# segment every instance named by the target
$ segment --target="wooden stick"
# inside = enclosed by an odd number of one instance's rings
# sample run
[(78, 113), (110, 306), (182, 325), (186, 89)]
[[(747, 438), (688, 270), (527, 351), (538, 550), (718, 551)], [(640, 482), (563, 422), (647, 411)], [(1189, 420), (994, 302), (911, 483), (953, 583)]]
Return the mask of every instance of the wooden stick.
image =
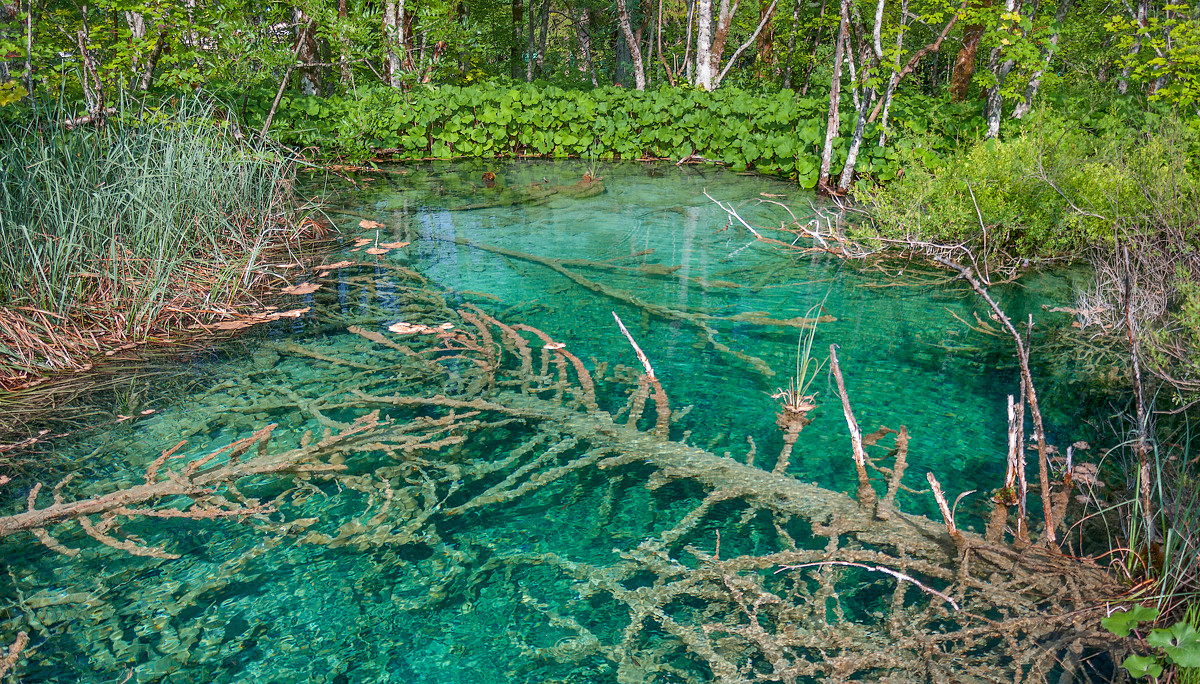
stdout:
[(7, 654), (0, 660), (0, 678), (4, 677), (15, 664), (20, 654), (24, 649), (28, 641), (28, 634), (24, 631), (20, 631), (13, 643), (9, 646)]
[(647, 357), (627, 329), (618, 315), (615, 311), (611, 312), (621, 331), (631, 344), (638, 358), (644, 367), (647, 375), (653, 380), (655, 377), (655, 373)]
[(953, 514), (947, 502), (940, 484), (931, 472), (927, 472), (927, 480), (931, 487), (934, 496), (943, 517), (947, 530), (950, 535), (956, 542), (960, 540), (961, 536), (956, 525)]
[[(987, 303), (996, 317), (1004, 326), (1013, 338), (1017, 351), (1024, 388), (1024, 396), (1028, 400), (1038, 446), (1040, 491), (1043, 504), (1046, 530), (1042, 538), (1047, 546), (1055, 544), (1056, 538), (1053, 521), (1048, 462), (1048, 453), (1043, 422), (1029, 365), (1029, 350), (1025, 340), (1009, 318), (990, 295), (987, 290), (976, 277), (971, 268), (945, 258), (934, 256), (935, 261), (958, 272)], [(1028, 329), (1031, 334), (1032, 327), (1032, 315), (1030, 315)]]
[(866, 458), (861, 430), (854, 416), (845, 386), (843, 377), (836, 354), (837, 344), (830, 344), (830, 361), (840, 396), (853, 447), (853, 456), (858, 478), (858, 499), (860, 504), (866, 507), (875, 507), (877, 497), (869, 482), (866, 466)]

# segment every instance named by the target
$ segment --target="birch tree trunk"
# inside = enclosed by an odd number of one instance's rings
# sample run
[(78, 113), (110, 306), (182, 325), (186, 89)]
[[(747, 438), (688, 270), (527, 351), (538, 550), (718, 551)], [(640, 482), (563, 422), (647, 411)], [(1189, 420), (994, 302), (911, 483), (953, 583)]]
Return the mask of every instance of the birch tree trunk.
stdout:
[(625, 0), (618, 0), (618, 14), (620, 29), (629, 48), (634, 67), (635, 84), (637, 91), (644, 91), (646, 82), (641, 50), (639, 43), (633, 32)]
[[(1145, 28), (1148, 11), (1149, 0), (1139, 0), (1137, 8), (1134, 17), (1135, 21), (1140, 28)], [(1121, 76), (1118, 82), (1118, 92), (1123, 95), (1127, 93), (1128, 85), (1128, 80), (1131, 70), (1132, 64), (1128, 62), (1121, 72)], [(1131, 58), (1135, 56), (1140, 52), (1142, 45), (1143, 37), (1140, 31), (1139, 31), (1127, 57)]]
[(716, 79), (714, 87), (719, 85), (730, 70), (735, 64), (739, 56), (755, 42), (764, 28), (771, 20), (779, 0), (772, 0), (767, 12), (761, 19), (755, 30), (748, 40), (739, 47), (727, 62), (725, 66)]
[(384, 6), (384, 16), (383, 20), (386, 69), (386, 73), (390, 85), (397, 88), (401, 86), (402, 61), (398, 51), (404, 48), (400, 39), (399, 19), (396, 0), (386, 0)]
[(840, 22), (836, 39), (831, 80), (830, 99), (827, 121), (827, 127), (818, 182), (818, 191), (827, 194), (831, 191), (829, 184), (833, 150), (833, 141), (837, 136), (840, 123), (839, 111), (841, 82), (841, 71), (845, 47), (848, 37), (849, 12), (851, 0), (840, 0)]
[[(1002, 47), (995, 47), (991, 52), (989, 59), (989, 67), (993, 74), (995, 83), (987, 92), (985, 109), (986, 137), (992, 139), (998, 137), (1003, 106), (1003, 97), (1001, 93), (1001, 89), (1014, 62), (1010, 59), (1000, 62)], [(1012, 13), (1016, 6), (1016, 0), (1005, 0), (1005, 13)]]
[(697, 17), (696, 66), (696, 86), (704, 90), (712, 90), (714, 72), (710, 55), (712, 43), (712, 0), (696, 0), (698, 4)]
[[(931, 53), (936, 55), (951, 29), (958, 22), (959, 16), (956, 12), (950, 19), (932, 43), (928, 44), (913, 54), (905, 66), (894, 73), (889, 83), (887, 92), (884, 98), (877, 103), (867, 122), (873, 122), (879, 114), (881, 107), (883, 111), (885, 124), (888, 108), (890, 107), (892, 95), (898, 84), (905, 77), (914, 71), (924, 57)], [(903, 31), (897, 41), (898, 51), (903, 45)], [(881, 134), (881, 147), (884, 139)]]
[(881, 148), (886, 142), (888, 118), (890, 107), (895, 90), (899, 82), (901, 61), (902, 57), (904, 40), (907, 28), (909, 0), (902, 0), (900, 15), (900, 29), (897, 35), (896, 44), (896, 54), (893, 65), (893, 75), (889, 82), (884, 95), (880, 103), (876, 105), (876, 111), (873, 111), (869, 121), (874, 121), (877, 110), (882, 106), (882, 118), (880, 122), (880, 133), (877, 144)]
[(136, 74), (140, 71), (138, 55), (141, 47), (141, 42), (146, 38), (146, 25), (144, 17), (140, 12), (130, 11), (124, 11), (123, 15), (130, 32), (132, 41), (134, 48), (131, 52), (131, 57), (130, 68), (132, 73)]
[(1030, 111), (1033, 101), (1036, 96), (1040, 86), (1040, 82), (1045, 70), (1049, 68), (1055, 54), (1060, 35), (1061, 27), (1073, 4), (1073, 0), (1059, 0), (1058, 6), (1055, 17), (1055, 24), (1045, 52), (1044, 65), (1033, 74), (1028, 84), (1024, 95), (1024, 99), (1014, 107), (1013, 118), (1020, 119)]
[(877, 76), (883, 57), (881, 38), (881, 30), (885, 4), (885, 0), (877, 0), (877, 4), (872, 35), (873, 41), (870, 47), (873, 51), (869, 64), (864, 54), (862, 73), (863, 92), (858, 108), (856, 125), (838, 187), (840, 192), (847, 192), (852, 181), (864, 137), (868, 113), (874, 103), (878, 91), (871, 81)]

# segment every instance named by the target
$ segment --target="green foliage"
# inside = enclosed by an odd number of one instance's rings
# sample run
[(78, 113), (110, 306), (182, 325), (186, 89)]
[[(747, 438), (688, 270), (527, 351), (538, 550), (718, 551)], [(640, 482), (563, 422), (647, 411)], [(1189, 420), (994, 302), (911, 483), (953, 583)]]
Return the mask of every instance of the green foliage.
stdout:
[(1170, 102), (1184, 108), (1195, 109), (1200, 103), (1200, 13), (1185, 4), (1168, 4), (1163, 7), (1161, 16), (1149, 16), (1143, 25), (1123, 16), (1113, 17), (1105, 27), (1118, 36), (1120, 45), (1125, 55), (1120, 61), (1134, 80), (1155, 86), (1148, 99)]
[(1101, 626), (1116, 635), (1122, 637), (1127, 637), (1137, 627), (1140, 622), (1147, 622), (1155, 620), (1161, 612), (1156, 608), (1136, 604), (1128, 609), (1115, 611), (1108, 617), (1101, 619)]
[[(1200, 633), (1186, 618), (1166, 628), (1153, 629), (1145, 638), (1147, 644), (1159, 650), (1160, 655), (1131, 655), (1121, 664), (1132, 676), (1136, 678), (1147, 676), (1156, 678), (1163, 673), (1163, 663), (1182, 668), (1200, 668)], [(1126, 637), (1142, 622), (1154, 621), (1159, 615), (1159, 609), (1134, 604), (1130, 609), (1117, 611), (1100, 621), (1103, 627), (1117, 636)]]
[[(400, 159), (520, 156), (640, 159), (647, 157), (678, 159), (694, 154), (725, 163), (738, 172), (750, 169), (795, 179), (804, 188), (816, 186), (826, 103), (821, 97), (800, 97), (792, 91), (762, 94), (730, 87), (711, 92), (665, 86), (644, 92), (613, 87), (582, 91), (489, 81), (469, 86), (418, 87), (407, 93), (388, 88), (365, 90), (358, 99), (342, 97), (285, 97), (271, 130), (282, 142), (302, 147), (315, 146), (327, 154), (366, 159), (376, 150), (387, 150)], [(867, 147), (858, 172), (886, 180), (897, 175), (898, 157), (889, 150)], [(261, 121), (270, 106), (271, 93), (263, 91), (249, 97), (246, 111), (251, 124)], [(834, 166), (836, 172), (844, 160), (854, 117), (846, 114)], [(909, 114), (901, 110), (897, 120), (904, 122)]]
[[(944, 162), (925, 153), (927, 146), (914, 139), (897, 143), (905, 173), (899, 180), (870, 191), (866, 199), (875, 216), (877, 228), (885, 235), (951, 243), (966, 241), (978, 249), (1020, 257), (1075, 255), (1090, 246), (1113, 244), (1117, 223), (1133, 231), (1153, 231), (1155, 218), (1171, 212), (1182, 218), (1200, 197), (1195, 190), (1198, 169), (1188, 166), (1189, 153), (1200, 151), (1196, 135), (1177, 123), (1157, 120), (1141, 131), (1113, 114), (1063, 116), (1045, 107), (1026, 121), (1023, 128), (1007, 139), (981, 141), (957, 150)], [(1179, 191), (1187, 195), (1165, 202), (1168, 194)], [(1200, 231), (1191, 236), (1200, 241)]]

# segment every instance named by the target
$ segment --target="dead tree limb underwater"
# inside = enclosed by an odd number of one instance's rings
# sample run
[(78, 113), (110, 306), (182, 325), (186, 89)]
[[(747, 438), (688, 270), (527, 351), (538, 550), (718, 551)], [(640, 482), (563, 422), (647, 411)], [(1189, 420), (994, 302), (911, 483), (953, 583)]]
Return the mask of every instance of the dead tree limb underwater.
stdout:
[[(42, 487), (34, 487), (27, 511), (0, 518), (0, 536), (28, 533), (59, 553), (142, 553), (156, 564), (181, 554), (167, 531), (124, 531), (128, 525), (172, 516), (204, 530), (242, 520), (260, 529), (265, 542), (244, 553), (246, 559), (286, 542), (359, 550), (421, 548), (423, 553), (391, 570), (396, 609), (420, 612), (479, 595), (483, 588), (511, 597), (511, 607), (564, 636), (552, 647), (511, 637), (529, 658), (570, 668), (589, 658), (607, 663), (619, 682), (734, 682), (867, 679), (897, 682), (956, 681), (1071, 681), (1059, 664), (1072, 653), (1107, 655), (1114, 645), (1099, 626), (1103, 601), (1120, 591), (1101, 567), (1035, 546), (1019, 548), (901, 510), (894, 503), (907, 467), (908, 428), (856, 435), (845, 451), (858, 465), (884, 473), (888, 487), (881, 501), (870, 478), (858, 480), (858, 497), (799, 481), (780, 469), (764, 470), (671, 438), (672, 423), (679, 418), (650, 372), (592, 372), (548, 332), (502, 322), (478, 309), (453, 311), (437, 293), (414, 288), (406, 295), (404, 335), (357, 327), (270, 349), (272, 354), (320, 369), (322, 379), (279, 389), (241, 387), (239, 415), (322, 415), (347, 427), (297, 439), (270, 424), (222, 449), (195, 454), (169, 448), (146, 467), (141, 482), (121, 485), (58, 483), (49, 506), (40, 507)], [(631, 544), (586, 561), (562, 552), (502, 546), (461, 522), (470, 515), (517, 506), (554, 506), (596, 493), (597, 481), (611, 486), (599, 506), (582, 506), (600, 536), (623, 488), (658, 497), (680, 482), (701, 493)], [(42, 592), (24, 599), (23, 619), (40, 634), (57, 599)], [(171, 611), (202, 601), (208, 588), (230, 580), (219, 576), (171, 597)], [(625, 420), (597, 405), (621, 387), (631, 394)], [(623, 628), (600, 632), (591, 617), (598, 610), (628, 616)], [(561, 586), (580, 599), (563, 603), (543, 594)], [(799, 435), (807, 421), (780, 421), (782, 431)], [(121, 613), (111, 612), (105, 624), (123, 630)], [(656, 416), (642, 419), (649, 401), (656, 402)], [(713, 532), (724, 533), (725, 547), (714, 545)], [(888, 448), (887, 456), (872, 458), (869, 449)]]

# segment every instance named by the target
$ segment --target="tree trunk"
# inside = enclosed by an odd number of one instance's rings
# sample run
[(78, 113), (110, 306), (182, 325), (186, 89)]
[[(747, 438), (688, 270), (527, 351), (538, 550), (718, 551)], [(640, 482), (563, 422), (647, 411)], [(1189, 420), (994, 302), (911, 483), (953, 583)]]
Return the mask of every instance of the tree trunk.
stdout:
[(300, 84), (302, 92), (306, 95), (317, 95), (320, 90), (320, 78), (317, 69), (308, 65), (320, 61), (319, 54), (319, 48), (316, 37), (316, 24), (301, 9), (295, 8), (293, 17), (296, 24), (297, 58), (303, 63), (298, 69), (300, 73)]
[(877, 88), (871, 84), (873, 72), (877, 75), (882, 62), (883, 54), (881, 39), (881, 31), (885, 0), (877, 0), (877, 4), (872, 35), (873, 41), (870, 46), (873, 51), (869, 64), (864, 53), (862, 74), (863, 92), (858, 108), (856, 125), (838, 187), (840, 193), (847, 192), (853, 177), (864, 136), (868, 112), (873, 104), (877, 93)]
[(886, 144), (888, 116), (895, 89), (899, 82), (901, 75), (900, 69), (905, 35), (907, 30), (909, 0), (902, 0), (900, 15), (900, 29), (897, 35), (896, 46), (896, 54), (893, 66), (893, 76), (889, 81), (884, 96), (876, 106), (869, 121), (873, 122), (878, 111), (882, 106), (882, 118), (880, 122), (880, 133), (877, 144), (880, 148)]
[(130, 69), (132, 73), (136, 74), (140, 71), (138, 55), (141, 48), (141, 42), (146, 38), (146, 25), (144, 17), (141, 13), (132, 11), (124, 11), (123, 15), (130, 32), (132, 41), (132, 46), (130, 62)]
[[(1001, 91), (1008, 74), (1014, 63), (1012, 59), (1008, 59), (1001, 63), (1002, 47), (995, 47), (991, 52), (989, 59), (989, 65), (994, 77), (994, 84), (987, 92), (985, 109), (986, 137), (991, 139), (998, 137), (1003, 106), (1003, 97)], [(1005, 12), (1011, 14), (1016, 6), (1016, 0), (1005, 0)]]
[(672, 88), (676, 86), (674, 73), (665, 60), (662, 50), (662, 34), (663, 22), (662, 18), (663, 10), (663, 0), (658, 0), (658, 11), (656, 37), (658, 58), (666, 74), (669, 83)]
[(748, 40), (739, 47), (727, 62), (725, 67), (720, 73), (716, 80), (715, 85), (719, 86), (720, 83), (735, 64), (739, 56), (754, 43), (766, 25), (770, 22), (779, 0), (773, 0), (766, 15), (761, 19), (754, 32)]
[(1055, 53), (1060, 34), (1060, 30), (1073, 3), (1073, 0), (1059, 0), (1058, 6), (1055, 17), (1055, 24), (1045, 52), (1044, 67), (1036, 71), (1032, 76), (1024, 94), (1024, 99), (1014, 107), (1013, 118), (1020, 119), (1029, 112), (1033, 101), (1039, 89), (1042, 76), (1051, 63)]
[[(967, 26), (964, 30), (963, 44), (955, 60), (952, 73), (950, 90), (953, 101), (961, 101), (965, 98), (974, 73), (978, 45), (985, 31), (984, 24), (976, 23)], [(994, 0), (977, 0), (975, 7), (982, 9), (990, 8)]]
[(536, 76), (541, 77), (544, 71), (545, 55), (547, 46), (550, 10), (550, 0), (544, 0), (540, 14), (539, 23), (539, 34), (538, 49), (536, 61)]
[(511, 5), (512, 17), (513, 21), (512, 26), (512, 44), (510, 50), (510, 72), (513, 79), (520, 79), (521, 72), (522, 52), (521, 48), (523, 24), (524, 24), (523, 13), (523, 0), (512, 0)]
[(618, 10), (619, 26), (629, 48), (633, 62), (636, 90), (645, 91), (645, 76), (640, 45), (633, 33), (627, 8), (626, 0), (618, 0)]
[(535, 48), (535, 30), (537, 18), (534, 11), (534, 0), (529, 0), (529, 6), (527, 27), (526, 50), (526, 68), (525, 72), (526, 82), (532, 82), (534, 74), (534, 70), (536, 57)]
[(383, 24), (386, 61), (386, 74), (390, 85), (397, 88), (401, 86), (402, 63), (399, 51), (403, 49), (403, 44), (400, 39), (400, 27), (396, 0), (385, 0)]
[(342, 85), (350, 85), (352, 82), (352, 74), (349, 61), (350, 47), (350, 43), (349, 38), (345, 36), (345, 25), (348, 15), (347, 0), (338, 0), (338, 17), (341, 24), (339, 28), (341, 48), (339, 62), (340, 78)]
[(758, 62), (760, 66), (760, 75), (765, 76), (769, 74), (773, 65), (774, 24), (771, 20), (775, 10), (775, 2), (768, 3), (767, 0), (762, 0), (760, 7), (760, 23), (766, 21), (764, 29), (758, 36), (757, 43)]
[[(1140, 28), (1145, 28), (1148, 11), (1149, 0), (1139, 0), (1136, 12), (1134, 16), (1135, 21)], [(1128, 85), (1128, 80), (1131, 70), (1131, 64), (1127, 64), (1121, 71), (1121, 76), (1118, 83), (1118, 92), (1123, 95), (1127, 93)], [(1139, 53), (1142, 46), (1143, 37), (1140, 31), (1139, 31), (1130, 50), (1128, 57), (1131, 58), (1135, 56)]]
[(575, 22), (576, 34), (581, 48), (585, 69), (590, 75), (591, 83), (593, 87), (598, 87), (598, 83), (592, 54), (589, 30), (591, 11), (585, 8), (581, 10), (579, 19)]
[[(873, 122), (879, 114), (882, 106), (884, 113), (884, 120), (886, 124), (886, 114), (891, 101), (892, 94), (901, 80), (908, 75), (913, 72), (923, 58), (931, 53), (938, 54), (941, 45), (951, 29), (958, 21), (959, 15), (954, 13), (934, 41), (915, 52), (904, 67), (894, 74), (888, 85), (888, 91), (884, 99), (877, 103), (868, 120), (869, 122)], [(898, 39), (898, 49), (902, 47), (903, 37), (903, 32)]]
[(90, 30), (88, 26), (88, 5), (81, 6), (81, 27), (76, 34), (76, 41), (79, 49), (81, 61), (81, 83), (86, 103), (93, 121), (102, 124), (105, 111), (105, 104), (103, 86), (100, 80), (91, 54), (88, 45), (90, 38)]
[(714, 70), (710, 56), (712, 41), (711, 31), (712, 27), (712, 0), (696, 0), (698, 4), (697, 17), (696, 68), (696, 87), (705, 90), (712, 90)]
[(154, 72), (157, 64), (163, 52), (170, 25), (164, 22), (159, 28), (158, 34), (155, 45), (145, 64), (139, 86), (142, 92), (147, 92), (152, 83)]
[(29, 0), (27, 8), (26, 29), (26, 47), (24, 65), (26, 88), (31, 98), (34, 91), (33, 82), (32, 52), (33, 38), (33, 0)]
[[(731, 8), (728, 0), (721, 0), (718, 13), (717, 24), (713, 36), (712, 44), (709, 51), (709, 57), (713, 74), (719, 73), (720, 65), (730, 28), (740, 0), (735, 0)], [(714, 83), (714, 89), (718, 83)]]
[(850, 4), (852, 0), (840, 0), (840, 22), (836, 39), (831, 80), (830, 99), (827, 121), (827, 127), (818, 183), (818, 191), (827, 195), (831, 190), (829, 184), (833, 150), (833, 141), (837, 137), (840, 124), (839, 107), (840, 103), (841, 73), (845, 47), (848, 37)]
[(786, 57), (784, 67), (784, 76), (782, 85), (783, 89), (791, 89), (791, 78), (793, 69), (792, 65), (798, 29), (801, 4), (801, 0), (795, 0), (793, 10), (791, 29), (788, 40)]

